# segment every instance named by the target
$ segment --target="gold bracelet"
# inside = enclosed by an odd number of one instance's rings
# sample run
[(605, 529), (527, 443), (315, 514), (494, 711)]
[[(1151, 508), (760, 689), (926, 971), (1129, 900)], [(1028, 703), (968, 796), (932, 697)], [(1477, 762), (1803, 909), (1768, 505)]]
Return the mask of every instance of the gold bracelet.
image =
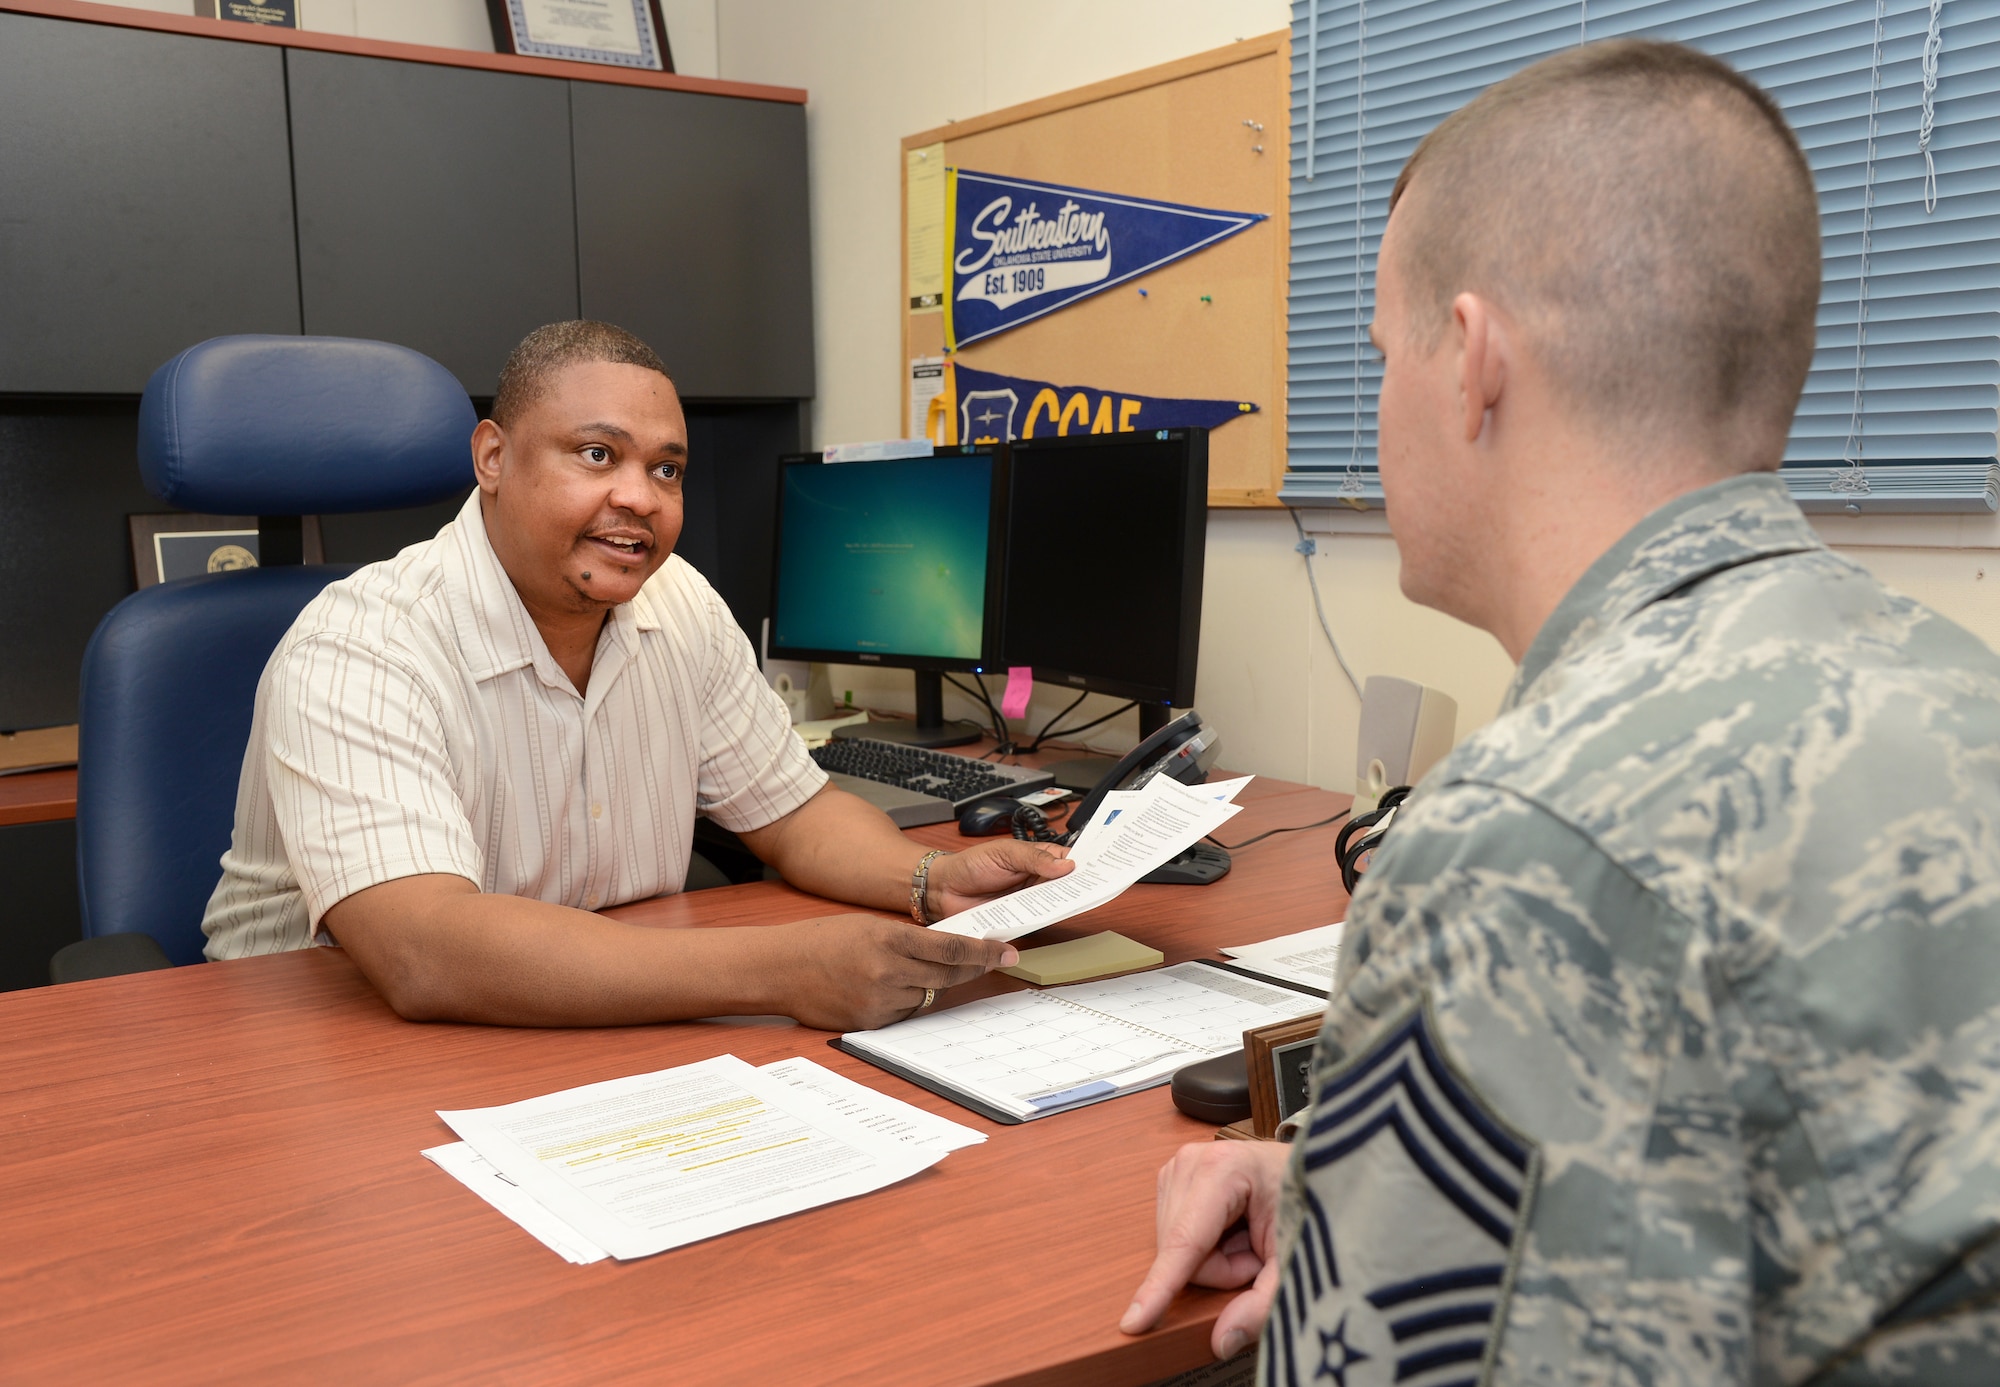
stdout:
[(930, 867), (935, 859), (946, 854), (944, 849), (932, 849), (922, 857), (911, 875), (910, 914), (916, 924), (927, 927), (933, 923), (925, 907)]

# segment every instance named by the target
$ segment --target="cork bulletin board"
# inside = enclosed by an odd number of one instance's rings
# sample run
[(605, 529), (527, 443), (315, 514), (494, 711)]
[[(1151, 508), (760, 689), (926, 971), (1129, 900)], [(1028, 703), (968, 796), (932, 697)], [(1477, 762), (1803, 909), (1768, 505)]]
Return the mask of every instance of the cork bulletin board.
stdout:
[[(910, 286), (909, 187), (913, 162), (923, 179), (939, 145), (947, 166), (1196, 206), (1264, 214), (1266, 219), (1216, 244), (1050, 314), (963, 346), (952, 359), (979, 370), (1151, 396), (1235, 399), (1259, 406), (1214, 429), (1210, 439), (1210, 506), (1275, 506), (1284, 469), (1285, 303), (1287, 281), (1290, 69), (1288, 35), (1280, 32), (904, 138), (904, 274), (898, 289)], [(904, 293), (900, 396), (907, 413), (912, 359), (944, 356), (944, 316), (935, 307), (915, 308)]]

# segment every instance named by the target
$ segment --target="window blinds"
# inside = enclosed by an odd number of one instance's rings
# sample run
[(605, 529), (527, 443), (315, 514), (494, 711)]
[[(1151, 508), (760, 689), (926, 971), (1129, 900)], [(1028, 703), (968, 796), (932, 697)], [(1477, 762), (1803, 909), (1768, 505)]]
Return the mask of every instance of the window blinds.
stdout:
[(2000, 510), (1995, 430), (2000, 429), (2000, 0), (1486, 0), (1295, 0), (1293, 29), (1287, 478), (1281, 496), (1292, 505), (1380, 505), (1373, 404), (1380, 375), (1365, 333), (1372, 313), (1373, 268), (1396, 175), (1425, 132), (1485, 87), (1538, 58), (1586, 40), (1636, 35), (1680, 40), (1723, 58), (1764, 86), (1784, 107), (1811, 159), (1821, 200), (1825, 265), (1815, 358), (1787, 449), (1784, 476), (1807, 509), (1870, 511)]

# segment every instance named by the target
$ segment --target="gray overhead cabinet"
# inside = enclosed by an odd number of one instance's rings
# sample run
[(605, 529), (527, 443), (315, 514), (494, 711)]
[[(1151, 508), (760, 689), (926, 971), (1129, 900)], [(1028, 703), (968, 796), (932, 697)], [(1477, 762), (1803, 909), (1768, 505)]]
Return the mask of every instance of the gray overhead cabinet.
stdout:
[(576, 232), (570, 145), (570, 84), (557, 79), (295, 50), (287, 55), (304, 327), (306, 333), (382, 339), (410, 346), (445, 364), (472, 395), (492, 395), (505, 357), (522, 336), (542, 323), (578, 316)]
[(805, 118), (803, 106), (581, 82), (572, 82), (580, 293), (583, 315), (618, 323), (644, 338), (661, 354), (685, 395), (711, 397), (810, 397), (814, 392)]
[(582, 313), (622, 324), (655, 344), (691, 398), (778, 400), (811, 397), (813, 376), (804, 110), (794, 102), (534, 74), (535, 63), (496, 57), (474, 67), (0, 13), (0, 394), (134, 394), (154, 367), (194, 341), (231, 332), (300, 332), (379, 338), (409, 345), (444, 362), (476, 397), (491, 395), (505, 353), (532, 326)]
[(0, 12), (0, 393), (137, 393), (154, 368), (193, 341), (224, 333), (300, 331), (282, 49)]

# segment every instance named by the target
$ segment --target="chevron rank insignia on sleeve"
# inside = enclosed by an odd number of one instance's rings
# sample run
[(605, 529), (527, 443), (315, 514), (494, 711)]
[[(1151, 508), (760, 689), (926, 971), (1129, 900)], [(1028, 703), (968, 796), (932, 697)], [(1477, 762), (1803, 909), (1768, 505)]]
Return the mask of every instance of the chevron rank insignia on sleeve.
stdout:
[(1446, 1059), (1427, 1005), (1418, 1007), (1386, 1028), (1371, 1048), (1321, 1083), (1308, 1126), (1301, 1132), (1304, 1214), (1286, 1260), (1265, 1336), (1259, 1381), (1269, 1387), (1369, 1387), (1390, 1383), (1422, 1387), (1469, 1387), (1487, 1379), (1496, 1351), (1540, 1165), (1538, 1148), (1502, 1121)]

